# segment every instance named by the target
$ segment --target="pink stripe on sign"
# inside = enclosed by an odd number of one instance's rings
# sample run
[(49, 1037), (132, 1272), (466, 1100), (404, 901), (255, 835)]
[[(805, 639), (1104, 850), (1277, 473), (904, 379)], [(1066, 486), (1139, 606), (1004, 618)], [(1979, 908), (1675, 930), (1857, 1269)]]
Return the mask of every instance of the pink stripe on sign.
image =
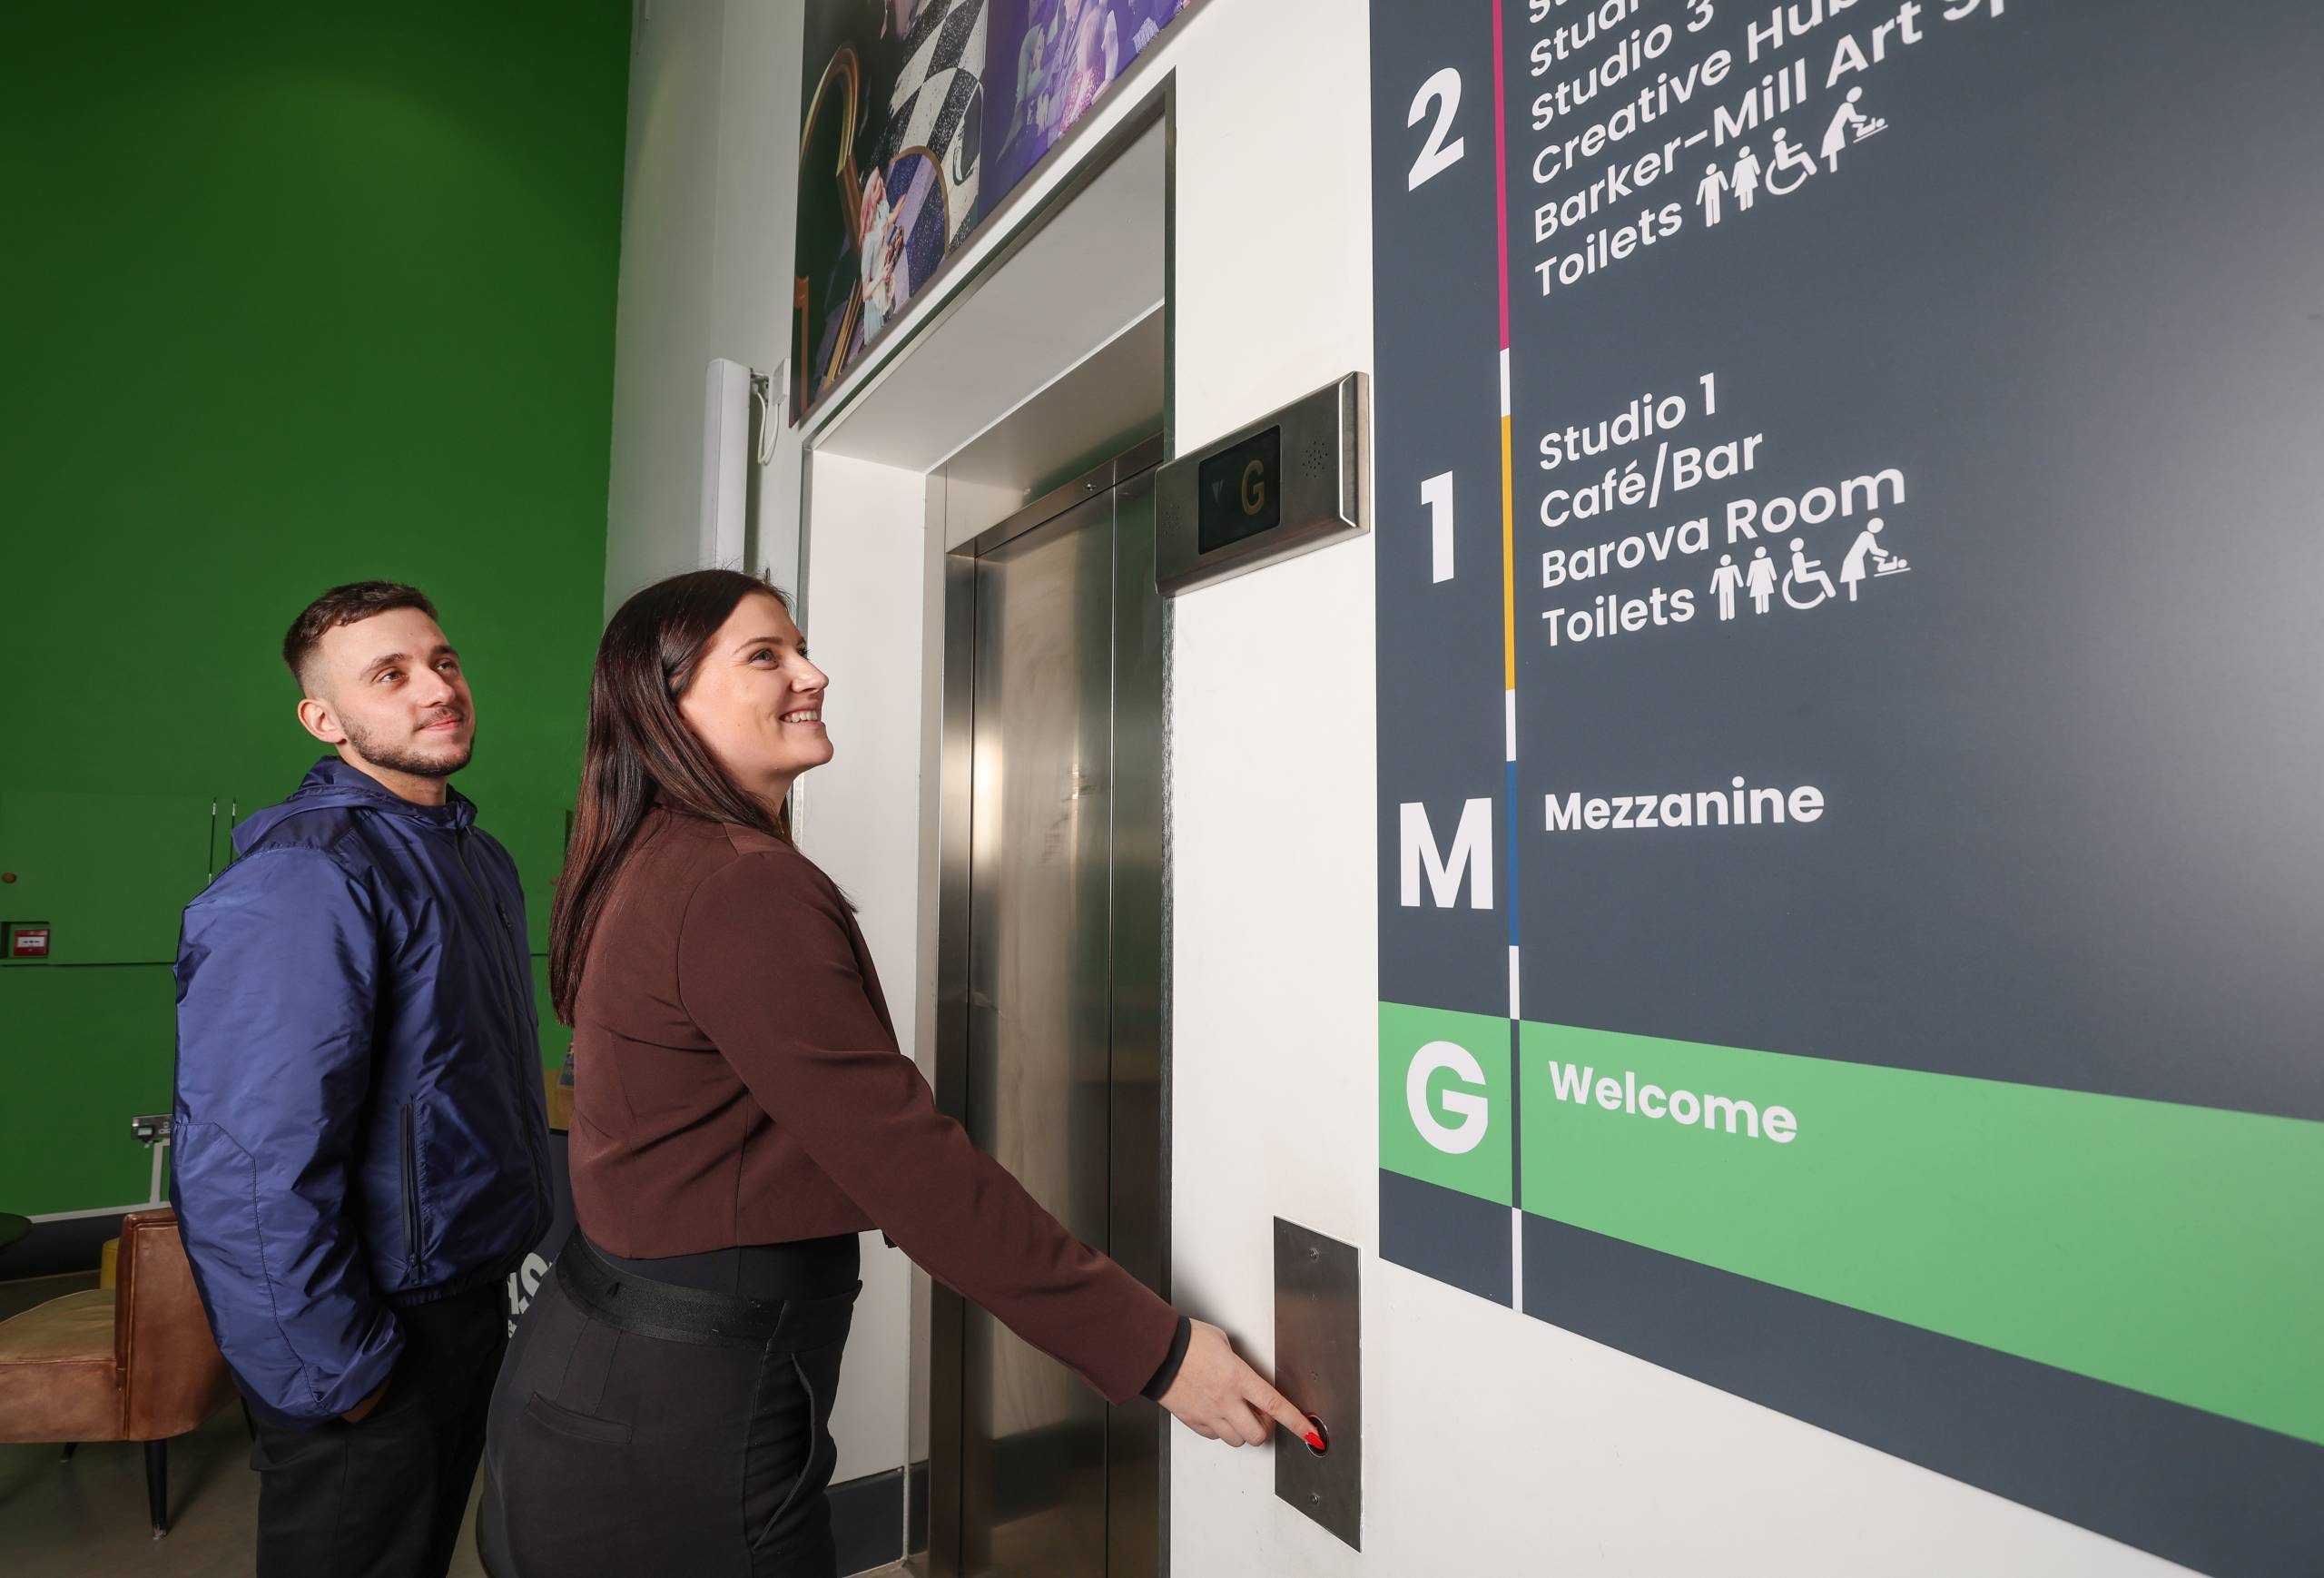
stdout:
[(1495, 193), (1500, 348), (1505, 351), (1511, 345), (1507, 220), (1504, 83), (1503, 78), (1502, 0), (1492, 0), (1492, 63), (1495, 166)]

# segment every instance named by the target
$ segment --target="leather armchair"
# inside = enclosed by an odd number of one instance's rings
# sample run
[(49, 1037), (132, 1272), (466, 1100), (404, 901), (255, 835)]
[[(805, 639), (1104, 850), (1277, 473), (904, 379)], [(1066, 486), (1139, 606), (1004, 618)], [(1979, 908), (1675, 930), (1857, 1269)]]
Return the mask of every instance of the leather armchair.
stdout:
[(168, 1533), (166, 1450), (168, 1438), (194, 1430), (236, 1397), (231, 1378), (210, 1330), (171, 1209), (131, 1213), (123, 1218), (116, 1288), (87, 1290), (54, 1299), (0, 1324), (0, 1442), (64, 1443), (65, 1457), (83, 1441), (144, 1442), (149, 1503), (155, 1538)]

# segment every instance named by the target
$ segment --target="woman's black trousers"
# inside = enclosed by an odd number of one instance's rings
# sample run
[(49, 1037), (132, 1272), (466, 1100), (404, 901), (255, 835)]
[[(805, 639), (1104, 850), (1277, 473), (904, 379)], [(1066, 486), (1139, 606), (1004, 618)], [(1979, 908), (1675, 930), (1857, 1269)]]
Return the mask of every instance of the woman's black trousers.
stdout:
[(633, 1578), (638, 1574), (736, 1575), (743, 1578), (835, 1578), (836, 1562), (826, 1496), (835, 1454), (828, 1427), (857, 1283), (819, 1297), (769, 1300), (729, 1296), (648, 1278), (597, 1252), (576, 1231), (517, 1327), (491, 1404), (478, 1544), (493, 1578)]

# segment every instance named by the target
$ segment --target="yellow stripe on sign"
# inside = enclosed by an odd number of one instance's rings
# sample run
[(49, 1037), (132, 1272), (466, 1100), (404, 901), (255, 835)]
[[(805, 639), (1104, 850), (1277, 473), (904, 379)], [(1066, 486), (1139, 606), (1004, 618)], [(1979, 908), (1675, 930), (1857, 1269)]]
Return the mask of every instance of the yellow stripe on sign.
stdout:
[(1513, 489), (1512, 451), (1512, 419), (1505, 412), (1500, 419), (1503, 592), (1504, 689), (1514, 690), (1516, 684), (1516, 662), (1514, 600)]

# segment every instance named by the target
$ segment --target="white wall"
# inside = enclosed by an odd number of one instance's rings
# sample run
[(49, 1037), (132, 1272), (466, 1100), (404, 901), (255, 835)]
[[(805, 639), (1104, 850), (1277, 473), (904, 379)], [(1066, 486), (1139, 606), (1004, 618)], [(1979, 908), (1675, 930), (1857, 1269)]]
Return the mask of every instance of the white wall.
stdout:
[[(640, 0), (633, 38), (608, 508), (606, 604), (608, 610), (654, 578), (714, 562), (698, 525), (706, 363), (721, 356), (772, 374), (789, 354), (801, 39), (798, 9), (787, 0)], [(786, 434), (761, 482), (767, 523), (760, 561), (785, 586), (797, 577), (798, 445)]]
[[(1354, 1553), (1275, 1500), (1268, 1456), (1173, 1435), (1172, 1562), (1179, 1573), (1440, 1573), (2131, 1574), (2174, 1571), (2164, 1563), (1376, 1260), (1374, 749), (1372, 550), (1367, 538), (1186, 597), (1176, 611), (1173, 732), (1176, 1297), (1265, 1361), (1272, 1324), (1270, 1219), (1281, 1214), (1363, 1248), (1367, 1421), (1365, 1553)], [(1168, 71), (1177, 78), (1174, 431), (1183, 450), (1371, 360), (1368, 66), (1364, 0), (1206, 0), (1075, 136), (1086, 151)], [(779, 360), (781, 340), (712, 346), (720, 330), (783, 309), (788, 263), (750, 275), (736, 236), (789, 231), (787, 173), (759, 153), (763, 185), (732, 180), (741, 109), (718, 109), (747, 83), (774, 127), (795, 122), (796, 58), (753, 25), (712, 75), (710, 5), (654, 0), (655, 27), (674, 17), (665, 54), (648, 35), (635, 93), (617, 397), (608, 595), (690, 550), (702, 361), (712, 353)], [(926, 725), (925, 564), (916, 565), (923, 502), (908, 478), (851, 474), (837, 456), (818, 456), (811, 571), (812, 642), (840, 676), (832, 716), (844, 747), (849, 706), (910, 706), (912, 729)], [(911, 771), (883, 746), (810, 790), (804, 825), (813, 851), (856, 893), (900, 1016), (908, 981), (926, 984), (926, 937), (891, 918), (915, 813), (891, 804)], [(901, 713), (856, 738), (901, 737)], [(867, 1380), (851, 1348), (849, 1386)]]

